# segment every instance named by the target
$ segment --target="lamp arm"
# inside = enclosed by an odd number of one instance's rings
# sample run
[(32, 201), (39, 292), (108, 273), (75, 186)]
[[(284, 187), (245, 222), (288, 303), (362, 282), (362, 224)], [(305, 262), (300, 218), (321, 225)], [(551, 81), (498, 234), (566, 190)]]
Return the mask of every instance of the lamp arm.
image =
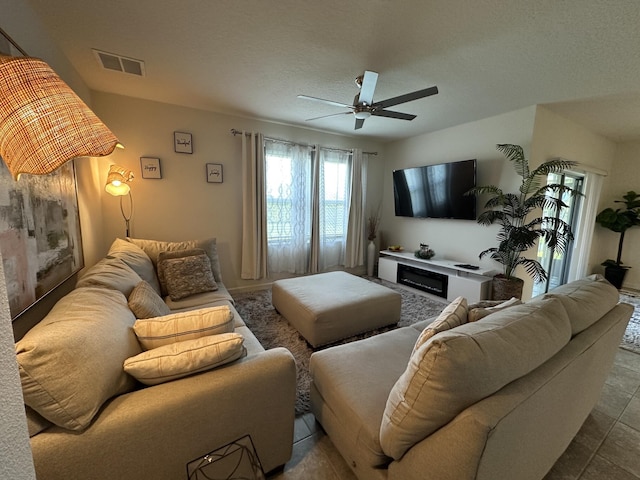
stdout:
[(120, 196), (120, 209), (123, 217), (125, 221), (126, 233), (126, 237), (130, 237), (130, 221), (133, 215), (134, 205), (132, 195), (130, 190), (128, 194), (129, 199), (129, 203), (128, 216), (125, 212), (123, 198), (123, 196)]

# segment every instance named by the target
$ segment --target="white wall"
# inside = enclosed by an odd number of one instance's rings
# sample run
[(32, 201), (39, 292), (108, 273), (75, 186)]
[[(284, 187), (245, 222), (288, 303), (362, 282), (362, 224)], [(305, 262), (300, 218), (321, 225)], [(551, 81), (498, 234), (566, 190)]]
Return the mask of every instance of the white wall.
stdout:
[[(372, 158), (368, 179), (369, 203), (377, 206), (381, 196), (382, 168), (385, 156), (381, 144), (352, 137), (332, 135), (312, 130), (265, 122), (111, 94), (93, 92), (94, 110), (126, 147), (107, 158), (98, 160), (100, 183), (104, 184), (109, 165), (115, 163), (131, 169), (136, 176), (131, 185), (136, 209), (131, 224), (131, 236), (174, 241), (197, 238), (216, 237), (218, 241), (222, 272), (226, 286), (230, 288), (245, 287), (262, 282), (241, 280), (241, 237), (242, 193), (241, 140), (230, 133), (231, 128), (259, 131), (268, 136), (297, 142), (342, 148), (361, 148), (365, 151), (377, 151), (378, 155)], [(105, 233), (102, 247), (104, 252), (117, 236), (124, 236), (124, 222), (119, 209), (119, 199), (109, 195), (100, 189)], [(160, 157), (162, 180), (141, 179), (140, 156)], [(193, 154), (174, 153), (173, 131), (190, 132), (193, 140)], [(222, 164), (224, 182), (220, 184), (206, 183), (205, 163)]]
[[(496, 245), (497, 226), (483, 227), (473, 221), (440, 219), (420, 219), (396, 217), (394, 211), (392, 171), (396, 169), (477, 158), (477, 185), (494, 184), (509, 191), (518, 186), (518, 177), (513, 169), (495, 147), (498, 143), (520, 144), (527, 153), (530, 147), (535, 117), (535, 107), (529, 107), (505, 114), (392, 143), (387, 147), (384, 180), (384, 204), (381, 228), (383, 248), (389, 245), (401, 245), (408, 251), (416, 250), (420, 243), (428, 243), (436, 253), (436, 258), (445, 258), (498, 269), (502, 267), (489, 259), (478, 260), (478, 256), (481, 251)], [(483, 204), (479, 201), (478, 212), (482, 211)]]
[(1, 253), (0, 254), (0, 391), (0, 478), (20, 480), (36, 479), (32, 461), (27, 429), (23, 398), (16, 360), (12, 327)]
[[(609, 175), (605, 181), (598, 211), (608, 207), (614, 208), (620, 208), (621, 204), (616, 204), (613, 200), (621, 200), (623, 195), (631, 189), (640, 194), (640, 142), (638, 143), (627, 143), (618, 145), (614, 160), (611, 166)], [(623, 245), (622, 260), (625, 265), (632, 267), (627, 273), (622, 287), (640, 290), (640, 250), (640, 226), (627, 230)], [(594, 235), (594, 243), (590, 259), (595, 271), (602, 271), (601, 262), (609, 258), (614, 259), (617, 254), (619, 235), (596, 224)]]

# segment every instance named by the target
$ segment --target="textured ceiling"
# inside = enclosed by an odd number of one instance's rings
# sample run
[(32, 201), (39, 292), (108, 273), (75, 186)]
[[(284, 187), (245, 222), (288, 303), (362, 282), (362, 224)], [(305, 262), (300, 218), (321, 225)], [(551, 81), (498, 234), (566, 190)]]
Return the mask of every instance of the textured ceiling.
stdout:
[[(535, 104), (544, 104), (558, 113), (617, 141), (640, 140), (640, 2), (636, 0), (319, 0), (108, 0), (27, 0), (91, 89), (350, 135), (393, 140), (456, 125)], [(345, 111), (338, 107), (297, 99), (299, 93), (350, 104), (358, 90), (353, 80), (366, 69), (380, 73), (374, 101), (437, 85), (440, 94), (392, 108), (418, 116), (412, 122), (378, 117), (367, 119), (362, 129), (354, 132), (354, 119), (350, 114), (308, 122), (304, 119)], [(94, 48), (145, 61), (147, 76), (142, 78), (101, 69), (90, 49)]]

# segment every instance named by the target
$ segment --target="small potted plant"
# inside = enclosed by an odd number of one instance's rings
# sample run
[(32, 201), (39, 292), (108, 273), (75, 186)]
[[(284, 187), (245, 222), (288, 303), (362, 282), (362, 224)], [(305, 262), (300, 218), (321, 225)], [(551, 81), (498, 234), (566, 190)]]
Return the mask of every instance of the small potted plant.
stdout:
[(480, 259), (487, 256), (503, 265), (503, 273), (496, 275), (492, 283), (493, 300), (508, 299), (512, 297), (521, 298), (524, 281), (515, 275), (516, 269), (520, 265), (537, 283), (546, 280), (547, 273), (540, 263), (522, 255), (540, 241), (545, 242), (548, 247), (564, 253), (573, 236), (570, 225), (561, 219), (559, 213), (566, 205), (562, 200), (563, 194), (578, 195), (577, 191), (565, 185), (545, 183), (549, 173), (558, 173), (574, 166), (576, 162), (560, 159), (553, 159), (542, 163), (531, 171), (521, 145), (500, 144), (496, 147), (511, 162), (521, 179), (521, 184), (515, 193), (506, 193), (496, 186), (492, 185), (477, 187), (466, 193), (474, 195), (490, 194), (485, 206), (485, 211), (478, 216), (477, 222), (482, 225), (499, 224), (500, 228), (497, 235), (498, 245), (482, 251), (479, 255)]
[(596, 222), (602, 226), (614, 232), (619, 233), (619, 238), (617, 255), (616, 260), (610, 259), (605, 260), (602, 264), (605, 268), (605, 278), (617, 288), (620, 289), (627, 271), (630, 267), (624, 265), (621, 260), (624, 238), (627, 230), (635, 226), (640, 226), (640, 195), (633, 191), (628, 191), (622, 198), (622, 200), (614, 200), (614, 203), (620, 203), (624, 204), (625, 208), (621, 209), (606, 208), (599, 213), (596, 218)]

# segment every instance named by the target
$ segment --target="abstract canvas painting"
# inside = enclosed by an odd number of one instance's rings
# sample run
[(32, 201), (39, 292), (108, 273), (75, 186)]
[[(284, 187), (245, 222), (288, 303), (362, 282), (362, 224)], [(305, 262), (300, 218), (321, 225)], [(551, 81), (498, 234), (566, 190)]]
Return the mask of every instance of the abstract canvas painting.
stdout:
[(18, 181), (13, 180), (4, 162), (0, 158), (0, 245), (11, 314), (14, 320), (30, 306), (83, 267), (83, 258), (75, 173), (73, 162), (69, 162), (49, 175), (22, 175)]

